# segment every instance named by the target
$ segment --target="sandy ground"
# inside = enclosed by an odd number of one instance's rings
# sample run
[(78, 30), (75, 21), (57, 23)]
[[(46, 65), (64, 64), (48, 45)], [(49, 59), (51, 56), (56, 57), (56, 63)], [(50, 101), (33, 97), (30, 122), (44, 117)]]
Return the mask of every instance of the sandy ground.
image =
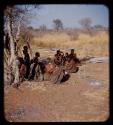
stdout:
[[(5, 116), (6, 120), (10, 121), (11, 122), (52, 122), (73, 121), (104, 121), (108, 119), (109, 115), (109, 64), (107, 63), (88, 63), (86, 64), (81, 66), (79, 71), (76, 73), (72, 73), (71, 76), (69, 80), (61, 84), (54, 84), (48, 81), (41, 82), (37, 82), (33, 81), (32, 82), (26, 81), (22, 83), (19, 89), (16, 89), (9, 85), (5, 85), (4, 90), (4, 94)], [(96, 85), (95, 81), (96, 79), (97, 83)]]

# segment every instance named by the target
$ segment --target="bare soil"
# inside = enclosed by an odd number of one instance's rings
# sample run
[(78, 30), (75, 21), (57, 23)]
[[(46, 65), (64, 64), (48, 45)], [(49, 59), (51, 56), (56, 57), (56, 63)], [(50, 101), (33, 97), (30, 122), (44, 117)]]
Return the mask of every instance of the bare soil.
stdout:
[[(33, 81), (26, 81), (22, 83), (21, 84), (19, 88), (20, 89), (13, 88), (13, 87), (9, 85), (5, 85), (4, 89), (4, 93), (5, 117), (9, 122), (52, 122), (73, 121), (104, 121), (108, 119), (109, 115), (109, 64), (107, 63), (88, 63), (86, 64), (81, 66), (79, 71), (76, 73), (71, 73), (71, 76), (68, 81), (65, 82), (61, 84), (54, 84), (48, 81), (39, 82)], [(94, 80), (97, 80), (99, 84), (91, 84), (92, 80), (94, 83)]]

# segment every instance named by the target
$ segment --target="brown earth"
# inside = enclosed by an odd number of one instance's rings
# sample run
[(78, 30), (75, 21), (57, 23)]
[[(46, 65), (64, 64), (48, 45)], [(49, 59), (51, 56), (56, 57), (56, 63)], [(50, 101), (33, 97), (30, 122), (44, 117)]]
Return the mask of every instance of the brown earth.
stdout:
[[(106, 63), (98, 63), (94, 64), (88, 63), (86, 65), (82, 65), (77, 73), (72, 73), (70, 79), (67, 81), (61, 84), (54, 84), (48, 81), (41, 82), (37, 82), (33, 81), (32, 82), (28, 81), (23, 82), (19, 88), (20, 89), (16, 89), (9, 85), (5, 85), (4, 90), (5, 95), (4, 93), (5, 116), (6, 120), (10, 121), (11, 122), (46, 122), (50, 121), (51, 122), (56, 121), (54, 122), (69, 121), (104, 121), (108, 119), (109, 115), (109, 65)], [(91, 80), (98, 80), (100, 84), (101, 85), (92, 85), (90, 84)]]

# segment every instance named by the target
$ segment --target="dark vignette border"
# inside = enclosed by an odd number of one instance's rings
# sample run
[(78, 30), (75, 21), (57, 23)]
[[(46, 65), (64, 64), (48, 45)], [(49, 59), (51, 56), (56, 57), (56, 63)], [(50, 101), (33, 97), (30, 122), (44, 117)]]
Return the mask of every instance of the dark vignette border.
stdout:
[[(44, 0), (46, 1), (38, 0), (39, 1), (31, 0), (11, 0), (7, 1), (3, 0), (5, 1), (2, 0), (0, 6), (0, 16), (1, 14), (0, 19), (1, 17), (0, 21), (0, 25), (1, 23), (0, 28), (1, 28), (0, 31), (0, 39), (1, 37), (0, 42), (1, 40), (0, 47), (0, 55), (1, 59), (0, 64), (0, 72), (1, 70), (0, 77), (0, 94), (1, 92), (0, 97), (0, 123), (13, 124), (21, 124), (22, 122), (13, 122), (13, 123), (6, 121), (4, 111), (4, 78), (3, 74), (4, 71), (3, 64), (4, 66), (3, 62), (4, 58), (3, 57), (3, 47), (4, 49), (3, 40), (3, 23), (4, 25), (3, 14), (4, 16), (3, 12), (6, 5), (10, 5), (11, 3), (11, 5), (20, 4), (96, 4), (101, 5), (101, 4), (106, 6), (109, 10), (109, 31), (110, 37), (109, 42), (110, 40), (109, 45), (110, 60), (109, 65), (109, 72), (110, 76), (109, 74), (110, 86), (110, 100), (109, 104), (110, 104), (109, 112), (110, 114), (108, 119), (106, 120), (108, 121), (102, 122), (61, 122), (63, 123), (68, 124), (72, 123), (81, 124), (79, 125), (84, 124), (97, 124), (95, 125), (99, 124), (101, 125), (105, 124), (104, 125), (108, 124), (109, 125), (113, 125), (113, 119), (112, 121), (113, 117), (112, 119), (113, 114), (113, 110), (112, 105), (113, 107), (112, 100), (113, 100), (112, 97), (112, 86), (113, 88), (112, 81), (112, 72), (113, 64), (112, 66), (113, 59), (112, 54), (113, 56), (112, 49), (112, 40), (111, 36), (112, 32), (112, 24), (113, 20), (112, 19), (112, 15), (111, 11), (113, 10), (112, 7), (111, 1), (113, 0), (82, 0), (84, 1), (80, 0), (75, 0), (77, 1), (72, 0), (62, 1), (54, 0), (54, 2), (50, 0)], [(35, 124), (35, 122), (33, 123), (34, 122), (23, 122), (25, 123), (31, 124)], [(46, 122), (36, 122), (37, 123), (48, 123)], [(56, 122), (59, 123), (60, 123), (60, 122)], [(54, 123), (53, 121), (52, 123)]]

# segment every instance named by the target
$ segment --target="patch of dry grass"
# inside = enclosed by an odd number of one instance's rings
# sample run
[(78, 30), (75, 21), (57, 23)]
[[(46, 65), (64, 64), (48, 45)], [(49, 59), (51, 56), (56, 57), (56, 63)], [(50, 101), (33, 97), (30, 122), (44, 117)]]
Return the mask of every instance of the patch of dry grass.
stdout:
[(35, 37), (32, 42), (34, 45), (42, 47), (50, 47), (48, 48), (56, 47), (67, 47), (65, 45), (63, 46), (63, 44), (70, 41), (70, 38), (67, 34), (63, 33), (59, 34), (55, 33), (57, 34), (47, 34), (42, 37)]
[(76, 49), (78, 54), (82, 56), (83, 55), (92, 55), (92, 56), (94, 55), (101, 56), (99, 55), (104, 56), (109, 56), (109, 37), (108, 33), (107, 33), (103, 31), (100, 32), (96, 35), (95, 36), (91, 36), (88, 34), (84, 34), (80, 33), (78, 39), (76, 40), (71, 40), (70, 36), (69, 35), (65, 33), (61, 33), (45, 34), (44, 36), (40, 37), (34, 37), (32, 41), (32, 46), (47, 48), (74, 48)]

